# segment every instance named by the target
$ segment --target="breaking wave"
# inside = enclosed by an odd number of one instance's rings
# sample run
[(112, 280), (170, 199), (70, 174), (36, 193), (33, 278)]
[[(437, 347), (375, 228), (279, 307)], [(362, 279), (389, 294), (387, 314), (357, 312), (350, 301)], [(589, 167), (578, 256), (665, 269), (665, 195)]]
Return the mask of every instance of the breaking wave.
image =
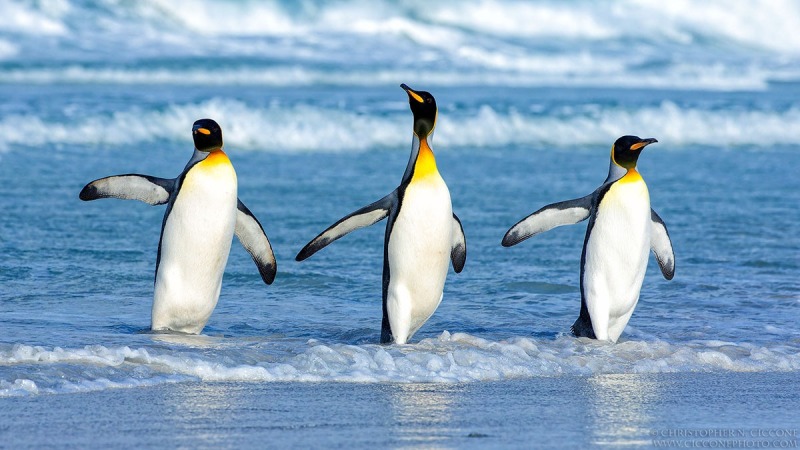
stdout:
[[(410, 141), (410, 120), (406, 112), (393, 111), (369, 113), (323, 106), (271, 104), (260, 108), (237, 100), (216, 98), (204, 102), (166, 106), (162, 109), (144, 110), (137, 108), (111, 113), (48, 120), (39, 116), (20, 114), (0, 117), (0, 133), (5, 137), (1, 144), (5, 150), (20, 146), (65, 145), (109, 146), (145, 144), (164, 141), (191, 144), (187, 125), (202, 117), (213, 117), (224, 128), (227, 148), (242, 150), (278, 152), (325, 152), (364, 151), (377, 148), (406, 148)], [(434, 145), (441, 149), (456, 147), (495, 148), (510, 146), (600, 146), (605, 148), (619, 136), (632, 133), (657, 137), (666, 147), (705, 145), (717, 147), (792, 145), (800, 144), (800, 109), (793, 107), (782, 111), (721, 109), (715, 110), (681, 106), (673, 102), (667, 101), (653, 106), (634, 108), (612, 106), (582, 105), (561, 107), (543, 112), (501, 111), (485, 105), (451, 114), (440, 113)], [(132, 122), (148, 132), (131, 134), (127, 127)]]
[(29, 375), (0, 380), (0, 397), (50, 393), (67, 393), (153, 385), (186, 381), (321, 382), (396, 383), (419, 382), (442, 383), (473, 382), (539, 377), (570, 376), (623, 373), (730, 372), (776, 372), (800, 370), (800, 353), (788, 345), (763, 346), (717, 341), (694, 341), (678, 344), (661, 341), (628, 341), (612, 344), (568, 337), (545, 340), (517, 337), (500, 341), (492, 341), (467, 334), (444, 332), (436, 338), (426, 339), (414, 345), (394, 346), (330, 344), (312, 340), (298, 346), (288, 357), (270, 354), (268, 343), (261, 348), (225, 349), (224, 357), (193, 350), (168, 352), (164, 350), (94, 345), (81, 348), (48, 348), (18, 344), (0, 350), (0, 369), (4, 372), (36, 367)]
[[(799, 47), (788, 37), (800, 28), (800, 4), (787, 0), (769, 2), (745, 1), (669, 2), (630, 0), (609, 5), (588, 1), (522, 3), (510, 0), (491, 2), (483, 0), (431, 2), (408, 2), (351, 0), (324, 2), (202, 0), (190, 3), (164, 0), (146, 0), (141, 2), (62, 0), (35, 3), (1, 0), (4, 19), (0, 37), (0, 83), (183, 83), (292, 85), (331, 84), (371, 85), (409, 79), (431, 85), (594, 86), (726, 90), (765, 89), (771, 81), (800, 81)], [(643, 24), (629, 27), (620, 23)]]

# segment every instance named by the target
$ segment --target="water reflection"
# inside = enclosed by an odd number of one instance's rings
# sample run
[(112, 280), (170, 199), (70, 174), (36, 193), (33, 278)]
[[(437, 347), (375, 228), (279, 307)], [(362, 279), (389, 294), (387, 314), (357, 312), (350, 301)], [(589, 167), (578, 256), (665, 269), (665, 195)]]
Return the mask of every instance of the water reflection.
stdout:
[(192, 383), (179, 385), (172, 389), (166, 389), (164, 398), (165, 410), (162, 426), (166, 424), (173, 430), (173, 434), (179, 441), (183, 440), (185, 444), (192, 446), (199, 442), (212, 446), (225, 444), (229, 437), (229, 430), (237, 426), (242, 426), (231, 412), (248, 408), (250, 401), (246, 395), (247, 390), (239, 388), (229, 383)]
[(648, 445), (653, 444), (649, 437), (652, 426), (653, 418), (650, 414), (653, 404), (659, 397), (660, 386), (657, 380), (634, 374), (610, 374), (594, 376), (588, 379), (589, 390), (590, 420), (593, 424), (591, 444), (616, 446), (631, 445)]
[(390, 386), (390, 400), (394, 421), (394, 432), (402, 448), (416, 448), (435, 449), (452, 448), (446, 442), (461, 432), (453, 423), (452, 410), (456, 397), (463, 394), (463, 387), (456, 385), (426, 384), (396, 384)]
[(169, 332), (151, 332), (152, 339), (157, 342), (186, 347), (191, 347), (208, 349), (213, 348), (219, 348), (223, 346), (224, 338), (211, 336)]

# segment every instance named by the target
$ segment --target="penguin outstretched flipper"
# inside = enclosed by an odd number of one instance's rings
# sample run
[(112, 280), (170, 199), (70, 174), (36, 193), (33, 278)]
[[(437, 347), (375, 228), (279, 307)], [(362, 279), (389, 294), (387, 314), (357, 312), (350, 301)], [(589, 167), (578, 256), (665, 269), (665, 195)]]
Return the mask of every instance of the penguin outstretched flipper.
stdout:
[(651, 249), (656, 258), (665, 279), (670, 280), (674, 277), (675, 267), (675, 259), (672, 244), (666, 226), (661, 218), (655, 211), (651, 209)]
[(465, 265), (467, 248), (466, 247), (466, 239), (461, 222), (457, 216), (453, 213), (453, 242), (451, 252), (451, 261), (455, 272), (460, 273)]
[(296, 257), (296, 261), (303, 261), (331, 243), (354, 230), (369, 226), (387, 217), (392, 209), (398, 204), (398, 195), (396, 190), (387, 196), (344, 217), (332, 225), (312, 240), (300, 251)]
[(104, 198), (113, 198), (131, 200), (138, 200), (153, 205), (166, 204), (175, 188), (176, 179), (167, 179), (138, 174), (128, 174), (102, 178), (88, 183), (79, 194), (79, 198), (84, 201), (89, 201)]
[(237, 209), (235, 230), (235, 234), (242, 245), (248, 252), (257, 266), (263, 281), (268, 285), (273, 282), (276, 274), (277, 266), (276, 260), (270, 243), (260, 223), (245, 205), (241, 201), (237, 199)]
[(574, 224), (586, 220), (590, 215), (595, 192), (581, 198), (550, 204), (543, 207), (520, 221), (509, 229), (503, 238), (502, 243), (503, 247), (510, 247), (535, 235), (559, 226)]
[(450, 264), (458, 273), (463, 269), (466, 257), (466, 240), (459, 220), (453, 213), (449, 189), (438, 170), (431, 142), (439, 110), (433, 95), (425, 91), (416, 91), (402, 83), (408, 98), (410, 108), (414, 118), (412, 144), (409, 160), (399, 186), (384, 198), (341, 219), (309, 242), (296, 257), (297, 262), (306, 259), (335, 240), (356, 229), (368, 226), (387, 218), (384, 242), (383, 262), (381, 343), (405, 344), (435, 312), (443, 298), (443, 290)]
[(137, 174), (119, 175), (95, 180), (84, 187), (79, 196), (84, 201), (106, 198), (133, 199), (153, 205), (166, 205), (156, 257), (153, 301), (150, 330), (200, 334), (218, 303), (225, 268), (234, 234), (255, 261), (264, 283), (271, 284), (275, 277), (276, 265), (271, 245), (260, 223), (238, 198), (238, 181), (234, 167), (224, 150), (221, 126), (212, 119), (201, 119), (194, 122), (192, 129), (194, 151), (182, 172), (173, 180)]
[(664, 221), (651, 209), (649, 190), (637, 167), (638, 158), (645, 147), (658, 141), (652, 138), (625, 135), (616, 140), (611, 149), (608, 176), (601, 186), (588, 196), (578, 199), (546, 206), (512, 227), (501, 242), (505, 246), (511, 246), (533, 235), (560, 225), (571, 224), (589, 218), (584, 241), (580, 269), (581, 308), (579, 317), (571, 327), (576, 336), (616, 342), (628, 323), (638, 302), (650, 251), (654, 253), (664, 277), (669, 280), (673, 278), (675, 266), (673, 249)]

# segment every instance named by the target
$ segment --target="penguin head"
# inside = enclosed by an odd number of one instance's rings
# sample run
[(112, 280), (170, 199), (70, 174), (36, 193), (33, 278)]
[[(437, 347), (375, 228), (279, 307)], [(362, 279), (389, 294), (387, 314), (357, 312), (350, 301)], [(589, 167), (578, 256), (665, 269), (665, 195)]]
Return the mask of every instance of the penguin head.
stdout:
[(221, 149), (223, 145), (222, 132), (220, 127), (213, 119), (201, 119), (194, 122), (192, 132), (195, 148), (200, 151), (205, 152), (210, 152), (216, 150)]
[(429, 92), (423, 91), (414, 91), (404, 83), (400, 86), (407, 92), (409, 99), (410, 107), (414, 117), (414, 132), (418, 137), (423, 138), (427, 137), (432, 133), (435, 126), (437, 115), (437, 108), (435, 99)]
[(644, 147), (652, 143), (659, 142), (653, 138), (642, 139), (637, 136), (626, 135), (617, 139), (612, 148), (611, 157), (613, 162), (626, 169), (632, 169), (636, 167), (637, 161), (640, 154)]

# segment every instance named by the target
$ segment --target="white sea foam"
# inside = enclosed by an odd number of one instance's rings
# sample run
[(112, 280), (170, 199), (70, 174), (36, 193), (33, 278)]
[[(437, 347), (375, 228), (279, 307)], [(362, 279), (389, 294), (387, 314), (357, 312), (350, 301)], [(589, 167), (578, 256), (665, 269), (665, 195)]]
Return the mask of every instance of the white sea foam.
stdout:
[(77, 392), (151, 385), (184, 381), (321, 382), (403, 383), (410, 382), (473, 382), (568, 375), (573, 376), (620, 373), (739, 372), (775, 372), (800, 371), (800, 352), (788, 346), (762, 347), (750, 344), (713, 341), (693, 341), (682, 343), (670, 343), (662, 341), (627, 341), (611, 344), (562, 336), (554, 340), (540, 340), (522, 337), (493, 341), (462, 333), (444, 332), (436, 338), (422, 340), (418, 344), (402, 346), (354, 345), (324, 343), (313, 340), (297, 346), (292, 355), (279, 359), (267, 353), (269, 345), (264, 344), (264, 353), (258, 353), (249, 348), (226, 347), (224, 357), (216, 357), (205, 352), (119, 347), (110, 348), (98, 345), (74, 349), (48, 348), (18, 344), (0, 351), (0, 368), (36, 365), (38, 381), (22, 377), (0, 382), (0, 396), (13, 396), (47, 393)]
[[(82, 118), (74, 122), (48, 122), (36, 116), (12, 115), (0, 119), (0, 132), (7, 132), (6, 148), (12, 148), (16, 145), (69, 145), (74, 144), (108, 146), (165, 141), (185, 142), (191, 146), (187, 125), (202, 117), (213, 117), (223, 127), (227, 147), (231, 148), (283, 152), (308, 151), (362, 151), (371, 148), (408, 143), (408, 121), (387, 119), (337, 110), (303, 106), (283, 107), (275, 105), (263, 109), (250, 107), (240, 101), (213, 99), (199, 104), (173, 105), (159, 111), (142, 111), (135, 109), (102, 116)], [(149, 132), (131, 135), (125, 125), (136, 122)]]
[(151, 20), (157, 20), (167, 18), (196, 33), (215, 35), (233, 34), (238, 35), (288, 34), (296, 32), (296, 24), (290, 15), (282, 8), (278, 2), (237, 2), (153, 0), (137, 2), (136, 13)]
[(537, 145), (560, 146), (565, 145), (563, 136), (569, 136), (569, 146), (605, 145), (622, 135), (631, 134), (655, 136), (668, 146), (710, 145), (715, 146), (768, 146), (778, 144), (800, 143), (800, 130), (789, 131), (800, 118), (800, 109), (794, 108), (783, 112), (765, 111), (751, 111), (710, 110), (681, 107), (672, 102), (666, 101), (657, 106), (635, 109), (617, 108), (577, 109), (541, 117), (523, 114), (519, 112), (500, 113), (488, 106), (481, 108), (477, 114), (450, 124), (442, 119), (440, 129), (442, 142), (447, 142), (457, 145), (488, 147), (495, 145)]
[[(12, 36), (13, 47), (0, 45), (0, 59), (18, 59), (27, 63), (0, 71), (0, 83), (125, 83), (293, 85), (332, 84), (371, 85), (413, 78), (428, 85), (603, 86), (728, 90), (765, 88), (772, 80), (797, 80), (800, 76), (797, 59), (800, 49), (789, 37), (800, 25), (800, 4), (788, 0), (727, 2), (715, 0), (700, 3), (686, 1), (628, 0), (609, 5), (588, 1), (523, 3), (507, 0), (496, 2), (485, 1), (405, 2), (347, 0), (320, 4), (273, 1), (220, 2), (205, 0), (193, 2), (158, 0), (101, 3), (54, 0), (27, 5), (0, 0), (5, 14), (0, 37)], [(196, 65), (199, 58), (210, 66), (187, 69), (172, 63), (186, 58)], [(92, 61), (94, 66), (75, 65), (74, 61)], [(17, 48), (36, 48), (42, 52), (21, 51)], [(245, 66), (227, 67), (231, 60)]]
[(14, 56), (19, 53), (18, 47), (10, 41), (4, 39), (0, 39), (0, 60)]
[[(657, 73), (633, 73), (626, 69), (627, 63), (615, 58), (595, 55), (589, 51), (550, 55), (531, 54), (513, 55), (473, 46), (464, 46), (457, 50), (459, 60), (470, 62), (475, 67), (467, 70), (437, 68), (423, 72), (412, 68), (384, 67), (350, 69), (347, 65), (333, 70), (298, 64), (284, 66), (256, 67), (216, 67), (213, 71), (206, 68), (165, 68), (91, 67), (73, 64), (55, 68), (9, 68), (0, 72), (0, 83), (27, 84), (100, 84), (123, 85), (240, 86), (268, 86), (272, 87), (324, 85), (333, 86), (376, 86), (395, 85), (401, 80), (413, 80), (427, 86), (473, 86), (477, 85), (529, 87), (545, 86), (562, 87), (600, 87), (678, 89), (719, 91), (764, 90), (772, 80), (792, 81), (800, 78), (800, 69), (770, 69), (754, 65), (746, 67), (730, 67), (720, 64), (676, 64)], [(16, 47), (10, 45), (4, 50), (0, 40), (0, 58), (14, 56), (17, 52)]]
[(0, 380), (0, 397), (7, 397), (39, 394), (39, 389), (35, 382), (31, 380), (22, 378), (11, 381)]
[[(209, 0), (198, 2), (151, 0), (133, 4), (131, 14), (149, 21), (171, 21), (195, 33), (219, 35), (287, 35), (320, 32), (368, 33), (375, 34), (396, 33), (410, 36), (420, 43), (431, 42), (435, 44), (477, 33), (519, 38), (578, 39), (593, 41), (654, 36), (685, 45), (707, 40), (725, 43), (731, 42), (751, 47), (797, 55), (800, 50), (788, 37), (800, 26), (800, 5), (790, 0), (761, 1), (743, 0), (733, 4), (723, 0), (711, 0), (700, 3), (684, 0), (665, 2), (654, 0), (629, 0), (607, 5), (589, 1), (564, 3), (553, 1), (522, 3), (511, 1), (491, 2), (484, 0), (438, 2), (433, 4), (420, 0), (398, 4), (388, 1), (367, 2), (355, 0), (322, 4), (296, 4), (292, 2), (217, 2)], [(20, 27), (25, 25), (25, 18), (13, 21)]]
[(64, 21), (64, 15), (72, 8), (67, 0), (48, 0), (40, 2), (36, 7), (18, 2), (7, 0), (0, 0), (0, 9), (3, 13), (2, 27), (0, 31), (13, 33), (43, 35), (49, 36), (67, 34), (68, 27)]
[[(277, 103), (257, 108), (236, 100), (215, 98), (201, 103), (171, 105), (161, 109), (144, 111), (137, 108), (105, 115), (83, 116), (51, 121), (33, 115), (10, 115), (0, 118), (0, 133), (4, 136), (1, 149), (8, 150), (19, 146), (72, 145), (109, 146), (166, 142), (191, 142), (186, 126), (201, 117), (212, 117), (223, 126), (228, 149), (276, 152), (346, 152), (385, 148), (406, 148), (409, 143), (409, 117), (405, 111), (381, 114), (299, 104), (285, 106)], [(794, 108), (782, 111), (744, 110), (713, 110), (683, 107), (667, 101), (654, 106), (631, 109), (590, 105), (576, 105), (555, 110), (543, 115), (512, 110), (502, 112), (485, 105), (470, 112), (451, 115), (441, 112), (434, 145), (442, 149), (458, 147), (495, 148), (507, 146), (589, 147), (598, 146), (605, 148), (619, 136), (630, 133), (657, 137), (667, 148), (684, 146), (751, 147), (800, 144), (800, 109)], [(129, 134), (127, 125), (134, 122), (148, 133)]]
[(624, 38), (655, 37), (681, 44), (696, 44), (704, 39), (723, 43), (734, 43), (784, 53), (797, 54), (800, 50), (791, 40), (785, 38), (800, 26), (800, 5), (790, 0), (784, 0), (764, 3), (754, 0), (732, 3), (720, 0), (699, 2), (680, 0), (667, 2), (634, 0), (616, 2), (612, 5), (595, 2), (540, 2), (532, 3), (504, 2), (500, 8), (496, 2), (476, 0), (467, 7), (455, 8), (448, 4), (439, 4), (432, 8), (426, 8), (426, 16), (438, 22), (481, 32), (504, 36), (600, 41), (607, 41)]

